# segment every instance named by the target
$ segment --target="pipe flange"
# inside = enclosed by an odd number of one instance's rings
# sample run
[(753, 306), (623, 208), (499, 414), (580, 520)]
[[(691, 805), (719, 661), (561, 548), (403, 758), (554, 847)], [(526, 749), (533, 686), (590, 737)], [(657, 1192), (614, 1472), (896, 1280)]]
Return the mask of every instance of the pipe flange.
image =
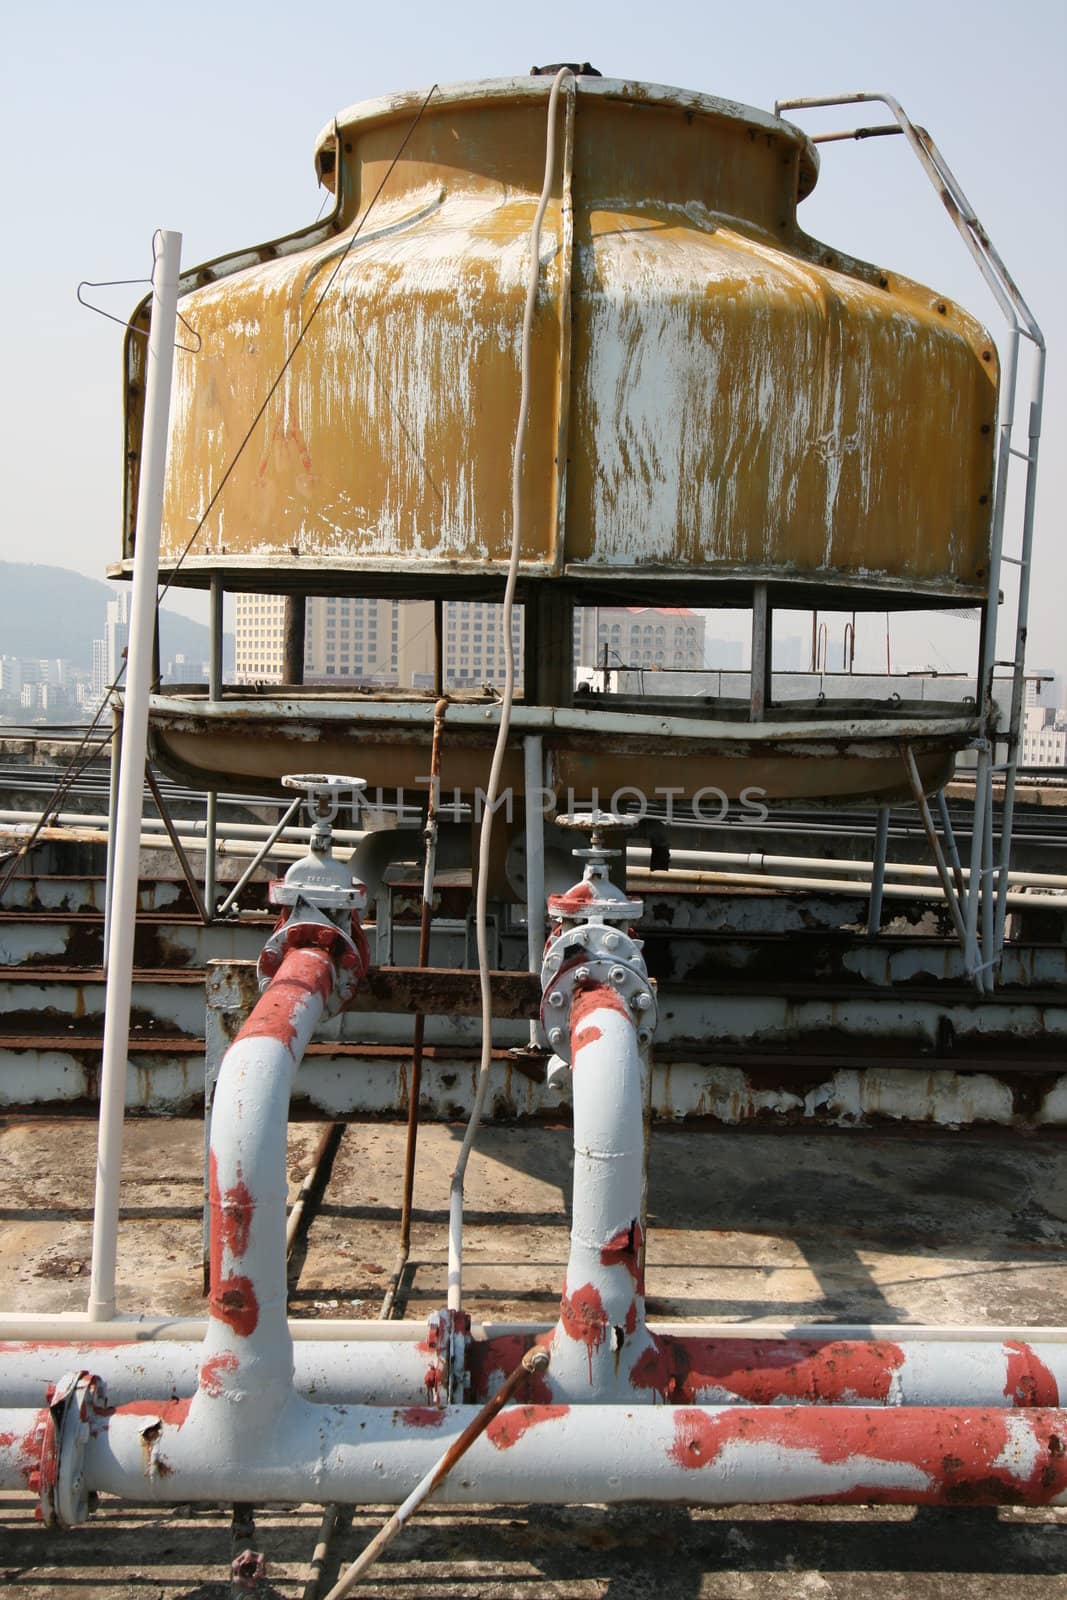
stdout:
[(334, 990), (326, 1006), (327, 1015), (336, 1015), (354, 996), (371, 965), (369, 945), (358, 918), (354, 918), (349, 932), (328, 918), (317, 907), (299, 903), (287, 920), (268, 937), (257, 961), (257, 975), (261, 992), (267, 987), (279, 970), (286, 955), (290, 950), (316, 948), (324, 950), (333, 962), (336, 976)]
[(428, 1320), (427, 1346), (434, 1356), (434, 1363), (427, 1375), (427, 1393), (433, 1395), (433, 1402), (440, 1405), (465, 1403), (471, 1382), (467, 1356), (471, 1339), (471, 1320), (468, 1314), (448, 1308), (432, 1313)]
[(644, 966), (635, 967), (627, 963), (579, 957), (562, 967), (544, 995), (540, 1014), (542, 1025), (551, 1048), (567, 1065), (573, 1065), (570, 1020), (575, 996), (599, 987), (610, 991), (624, 1001), (633, 1023), (639, 1044), (643, 1047), (651, 1042), (657, 1019), (657, 1008), (654, 990)]
[(618, 962), (643, 968), (643, 942), (619, 928), (594, 921), (555, 931), (547, 942), (541, 969), (542, 988), (546, 989), (560, 971), (576, 957), (584, 955), (590, 959), (599, 958), (613, 963)]
[(98, 1413), (106, 1408), (106, 1393), (102, 1380), (86, 1371), (68, 1373), (57, 1383), (50, 1401), (42, 1439), (39, 1470), (31, 1478), (31, 1486), (39, 1489), (39, 1516), (44, 1526), (70, 1528), (85, 1522), (89, 1514), (89, 1491), (85, 1476), (85, 1455), (91, 1432), (90, 1411)]

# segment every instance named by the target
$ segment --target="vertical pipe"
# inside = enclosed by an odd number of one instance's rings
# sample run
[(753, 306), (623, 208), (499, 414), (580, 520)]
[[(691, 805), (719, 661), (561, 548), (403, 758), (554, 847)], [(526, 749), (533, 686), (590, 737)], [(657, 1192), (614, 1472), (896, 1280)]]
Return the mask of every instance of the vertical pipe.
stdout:
[(871, 940), (877, 939), (880, 932), (890, 816), (890, 807), (882, 806), (878, 810), (871, 889), (868, 914), (867, 937)]
[(103, 940), (103, 969), (106, 973), (108, 965), (108, 953), (114, 883), (115, 836), (117, 823), (119, 776), (121, 768), (122, 712), (120, 703), (116, 697), (112, 702), (113, 725), (111, 743), (109, 777), (108, 835)]
[[(544, 952), (546, 908), (543, 796), (544, 783), (543, 744), (541, 735), (529, 735), (524, 740), (524, 763), (527, 927), (528, 966), (531, 973), (539, 973)], [(540, 1025), (535, 1017), (530, 1023), (530, 1045), (536, 1048), (541, 1044)]]
[(213, 788), (206, 792), (204, 893), (205, 921), (208, 925), (215, 920), (218, 888), (217, 882), (217, 791)]
[(154, 266), (144, 421), (144, 447), (139, 485), (132, 600), (115, 839), (115, 865), (109, 943), (90, 1288), (87, 1314), (94, 1320), (108, 1321), (114, 1317), (122, 1136), (127, 1073), (140, 836), (164, 481), (171, 389), (181, 241), (181, 234), (162, 230)]
[[(277, 971), (223, 1059), (213, 1099), (209, 1169), (210, 1249), (209, 1321), (201, 1361), (201, 1382), (195, 1402), (233, 1398), (219, 1427), (266, 1436), (291, 1393), (293, 1367), (292, 1342), (287, 1319), (286, 1216), (287, 1207), (286, 1146), (289, 1101), (295, 1072), (334, 992), (335, 976), (330, 956), (324, 949), (293, 947), (286, 952)], [(241, 1404), (254, 1394), (254, 1405)]]
[(966, 929), (965, 950), (968, 975), (973, 976), (980, 991), (985, 987), (981, 966), (978, 935), (978, 916), (984, 854), (984, 829), (986, 813), (985, 793), (992, 780), (990, 751), (987, 745), (979, 750), (975, 781), (975, 795), (970, 863), (966, 904)]
[(983, 870), (981, 878), (981, 907), (983, 964), (985, 968), (983, 975), (985, 989), (990, 991), (994, 988), (997, 956), (995, 944), (995, 931), (997, 886), (993, 871), (994, 849), (993, 824), (993, 776), (991, 771), (986, 791), (983, 842)]
[(574, 1102), (573, 1107), (574, 1168), (571, 1240), (559, 1321), (552, 1342), (553, 1391), (562, 1398), (601, 1399), (620, 1389), (626, 1394), (633, 1365), (650, 1341), (646, 1328), (642, 1274), (645, 1177), (644, 1109), (647, 1056), (639, 1046), (634, 1022), (617, 990), (595, 982), (573, 997), (570, 1018)]

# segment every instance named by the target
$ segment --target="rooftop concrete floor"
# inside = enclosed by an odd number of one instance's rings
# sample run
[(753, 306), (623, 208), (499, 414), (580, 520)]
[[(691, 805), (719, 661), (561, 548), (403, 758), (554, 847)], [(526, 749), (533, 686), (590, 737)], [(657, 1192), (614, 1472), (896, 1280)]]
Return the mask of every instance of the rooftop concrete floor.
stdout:
[[(648, 1295), (650, 1316), (691, 1320), (1067, 1324), (1067, 1144), (1055, 1139), (950, 1133), (657, 1130), (653, 1133), (649, 1177)], [(477, 1512), (430, 1506), (401, 1537), (357, 1595), (525, 1600), (676, 1597), (680, 1600), (859, 1600), (932, 1600), (1067, 1595), (1067, 1511), (828, 1508), (491, 1508)], [(62, 1600), (93, 1596), (201, 1600), (228, 1595), (229, 1521), (215, 1511), (141, 1509), (107, 1501), (86, 1528), (62, 1534), (42, 1532), (25, 1497), (0, 1496), (0, 1596)], [(566, 1128), (508, 1126), (483, 1129), (469, 1173), (465, 1279), (468, 1310), (485, 1321), (553, 1318), (567, 1250), (571, 1136)], [(96, 1127), (87, 1121), (0, 1121), (0, 1308), (80, 1311), (86, 1302)], [(404, 1129), (365, 1122), (346, 1127), (326, 1194), (295, 1265), (291, 1313), (319, 1317), (376, 1317), (396, 1251)], [(124, 1311), (200, 1315), (202, 1126), (196, 1121), (143, 1120), (127, 1123), (119, 1298)], [(434, 1124), (421, 1131), (408, 1315), (420, 1318), (443, 1303), (448, 1181), (462, 1129)], [(318, 1508), (261, 1511), (258, 1522), (271, 1573), (267, 1594), (300, 1598), (319, 1525)], [(361, 1508), (332, 1541), (331, 1570), (355, 1556), (388, 1513)], [(320, 1128), (305, 1123), (290, 1129), (289, 1170), (294, 1194), (311, 1161)]]

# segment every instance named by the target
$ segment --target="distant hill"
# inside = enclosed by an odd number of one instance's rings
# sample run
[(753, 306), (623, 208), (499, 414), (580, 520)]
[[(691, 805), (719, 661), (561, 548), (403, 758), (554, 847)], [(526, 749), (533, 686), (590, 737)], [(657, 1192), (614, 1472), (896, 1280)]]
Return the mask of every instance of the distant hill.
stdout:
[[(123, 586), (89, 578), (61, 567), (0, 561), (0, 655), (36, 658), (65, 658), (85, 670), (91, 666), (91, 641), (104, 637), (106, 604)], [(209, 627), (172, 611), (164, 603), (160, 619), (160, 649), (164, 670), (169, 659), (180, 653), (197, 663), (208, 658), (209, 649)], [(224, 671), (233, 670), (233, 636), (227, 633), (224, 645)]]

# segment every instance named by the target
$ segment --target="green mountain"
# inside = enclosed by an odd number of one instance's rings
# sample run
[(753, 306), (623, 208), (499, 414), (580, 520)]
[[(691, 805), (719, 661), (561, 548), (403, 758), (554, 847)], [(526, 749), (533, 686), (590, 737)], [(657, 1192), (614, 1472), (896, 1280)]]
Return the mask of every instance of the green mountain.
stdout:
[[(80, 668), (90, 668), (92, 640), (104, 638), (106, 604), (123, 586), (96, 580), (57, 566), (0, 561), (0, 655), (35, 658), (65, 658)], [(163, 666), (178, 653), (197, 663), (207, 659), (209, 651), (209, 627), (172, 611), (164, 604), (160, 616), (160, 650)], [(224, 670), (233, 670), (233, 638), (227, 633), (224, 646)]]

